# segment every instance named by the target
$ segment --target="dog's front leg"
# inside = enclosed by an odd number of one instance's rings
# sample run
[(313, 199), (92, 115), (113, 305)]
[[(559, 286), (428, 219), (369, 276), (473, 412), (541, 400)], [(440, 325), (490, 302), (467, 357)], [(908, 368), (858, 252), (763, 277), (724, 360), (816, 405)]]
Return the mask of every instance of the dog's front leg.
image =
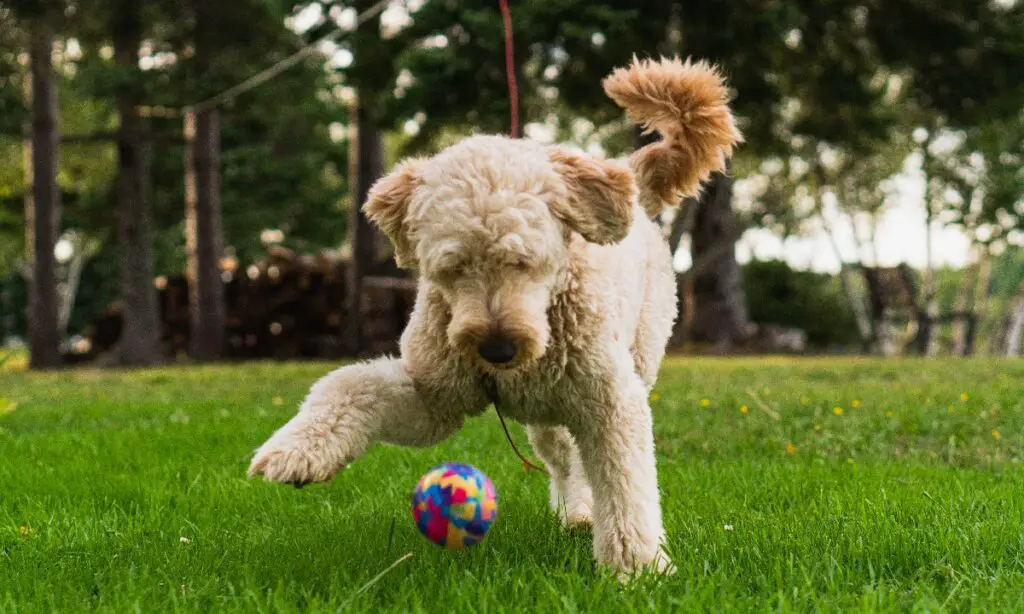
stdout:
[(572, 430), (578, 444), (584, 468), (593, 491), (594, 504), (593, 527), (595, 557), (599, 563), (611, 568), (625, 578), (643, 569), (659, 572), (673, 572), (674, 568), (664, 551), (664, 536), (657, 480), (651, 416), (644, 385), (627, 362), (624, 369), (604, 381), (601, 393), (589, 399), (590, 408), (583, 408)]
[(577, 445), (566, 427), (527, 425), (526, 430), (535, 452), (545, 464), (550, 475), (550, 499), (552, 509), (557, 513), (565, 527), (569, 529), (590, 529), (592, 524), (592, 492), (583, 469)]
[(328, 481), (341, 469), (360, 456), (376, 441), (419, 447), (431, 445), (444, 439), (461, 426), (464, 417), (454, 407), (429, 407), (417, 392), (401, 360), (387, 358), (339, 368), (315, 383), (296, 416), (276, 432), (255, 454), (249, 469), (249, 476), (261, 475), (267, 480), (301, 485), (306, 483)]

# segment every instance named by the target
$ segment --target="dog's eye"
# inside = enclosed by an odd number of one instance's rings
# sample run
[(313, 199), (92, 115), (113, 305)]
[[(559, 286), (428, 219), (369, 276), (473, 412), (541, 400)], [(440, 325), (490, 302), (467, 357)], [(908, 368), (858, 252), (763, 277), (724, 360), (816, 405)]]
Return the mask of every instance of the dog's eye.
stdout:
[(435, 276), (442, 281), (448, 281), (456, 279), (463, 274), (464, 265), (460, 263), (446, 266), (436, 271)]

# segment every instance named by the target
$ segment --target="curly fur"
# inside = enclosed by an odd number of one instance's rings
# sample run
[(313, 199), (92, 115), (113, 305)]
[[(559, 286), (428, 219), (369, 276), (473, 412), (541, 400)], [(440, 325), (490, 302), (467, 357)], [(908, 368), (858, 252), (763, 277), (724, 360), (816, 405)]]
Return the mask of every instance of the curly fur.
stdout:
[[(303, 483), (328, 480), (376, 441), (412, 446), (433, 445), (458, 430), (466, 416), (480, 414), (488, 405), (489, 389), (496, 390), (503, 412), (526, 425), (530, 440), (551, 474), (551, 501), (567, 527), (593, 527), (596, 560), (627, 577), (640, 569), (672, 570), (665, 551), (648, 394), (654, 383), (676, 313), (675, 281), (669, 250), (650, 214), (657, 206), (644, 200), (695, 189), (698, 181), (717, 169), (738, 139), (717, 72), (705, 65), (664, 60), (635, 64), (610, 76), (605, 89), (636, 118), (660, 130), (666, 139), (633, 155), (632, 169), (553, 146), (495, 136), (472, 136), (431, 158), (406, 161), (374, 187), (364, 210), (393, 240), (403, 265), (418, 269), (419, 287), (415, 308), (401, 341), (401, 356), (341, 367), (314, 385), (297, 415), (257, 450), (249, 472), (279, 482)], [(494, 338), (511, 345), (516, 353), (506, 363), (486, 358), (481, 343)]]
[(712, 172), (725, 170), (726, 157), (731, 156), (733, 146), (742, 140), (728, 106), (728, 92), (718, 70), (705, 62), (683, 62), (678, 59), (655, 61), (635, 59), (630, 67), (616, 70), (602, 82), (606, 94), (627, 111), (628, 116), (648, 130), (656, 130), (663, 136), (663, 140), (644, 147), (632, 156), (630, 162), (641, 188), (641, 201), (649, 215), (654, 216), (684, 196), (696, 196), (702, 181), (707, 180)]

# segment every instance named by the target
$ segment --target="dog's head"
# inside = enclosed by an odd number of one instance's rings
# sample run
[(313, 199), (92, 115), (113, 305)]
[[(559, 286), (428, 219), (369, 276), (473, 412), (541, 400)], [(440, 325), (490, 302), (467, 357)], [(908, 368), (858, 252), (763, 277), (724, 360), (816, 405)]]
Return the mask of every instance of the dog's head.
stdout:
[(611, 161), (602, 161), (558, 147), (545, 147), (529, 141), (492, 136), (472, 136), (432, 158), (407, 160), (378, 182), (371, 191), (363, 211), (391, 238), (399, 265), (418, 269), (422, 280), (438, 290), (452, 312), (446, 336), (451, 345), (492, 373), (506, 373), (528, 367), (545, 353), (550, 335), (547, 312), (552, 296), (566, 286), (570, 244), (576, 234), (593, 243), (608, 244), (624, 239), (632, 223), (636, 190), (631, 171)]

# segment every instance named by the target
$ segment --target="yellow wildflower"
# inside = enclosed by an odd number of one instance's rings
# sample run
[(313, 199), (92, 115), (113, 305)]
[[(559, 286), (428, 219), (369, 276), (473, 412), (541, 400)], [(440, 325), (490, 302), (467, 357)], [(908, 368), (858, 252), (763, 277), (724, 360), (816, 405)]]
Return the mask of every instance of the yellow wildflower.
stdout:
[(710, 400), (706, 398), (702, 398), (700, 401), (700, 406), (705, 408), (709, 406), (710, 404)]
[(740, 413), (745, 414), (746, 414), (750, 411), (749, 410), (748, 406), (744, 405), (742, 405), (739, 409)]
[(787, 455), (794, 456), (799, 449), (791, 442), (787, 442), (785, 449)]
[(997, 429), (993, 429), (991, 433), (992, 437), (996, 440), (998, 440), (1001, 438), (1001, 434), (999, 430)]
[(859, 408), (861, 405), (861, 401), (857, 399), (855, 399), (851, 401), (851, 407), (855, 409)]
[(891, 410), (887, 410), (885, 414), (886, 416), (890, 418), (894, 416), (894, 412)]
[(854, 459), (850, 458), (847, 459), (847, 464), (855, 464), (855, 463)]
[(661, 395), (656, 392), (652, 392), (650, 396), (650, 401), (652, 402), (656, 402), (660, 400), (661, 396)]
[(962, 392), (960, 395), (960, 400), (961, 402), (965, 402), (969, 400), (969, 396), (967, 392)]
[(840, 406), (835, 406), (832, 411), (833, 411), (834, 415), (839, 416), (843, 415), (843, 410)]

